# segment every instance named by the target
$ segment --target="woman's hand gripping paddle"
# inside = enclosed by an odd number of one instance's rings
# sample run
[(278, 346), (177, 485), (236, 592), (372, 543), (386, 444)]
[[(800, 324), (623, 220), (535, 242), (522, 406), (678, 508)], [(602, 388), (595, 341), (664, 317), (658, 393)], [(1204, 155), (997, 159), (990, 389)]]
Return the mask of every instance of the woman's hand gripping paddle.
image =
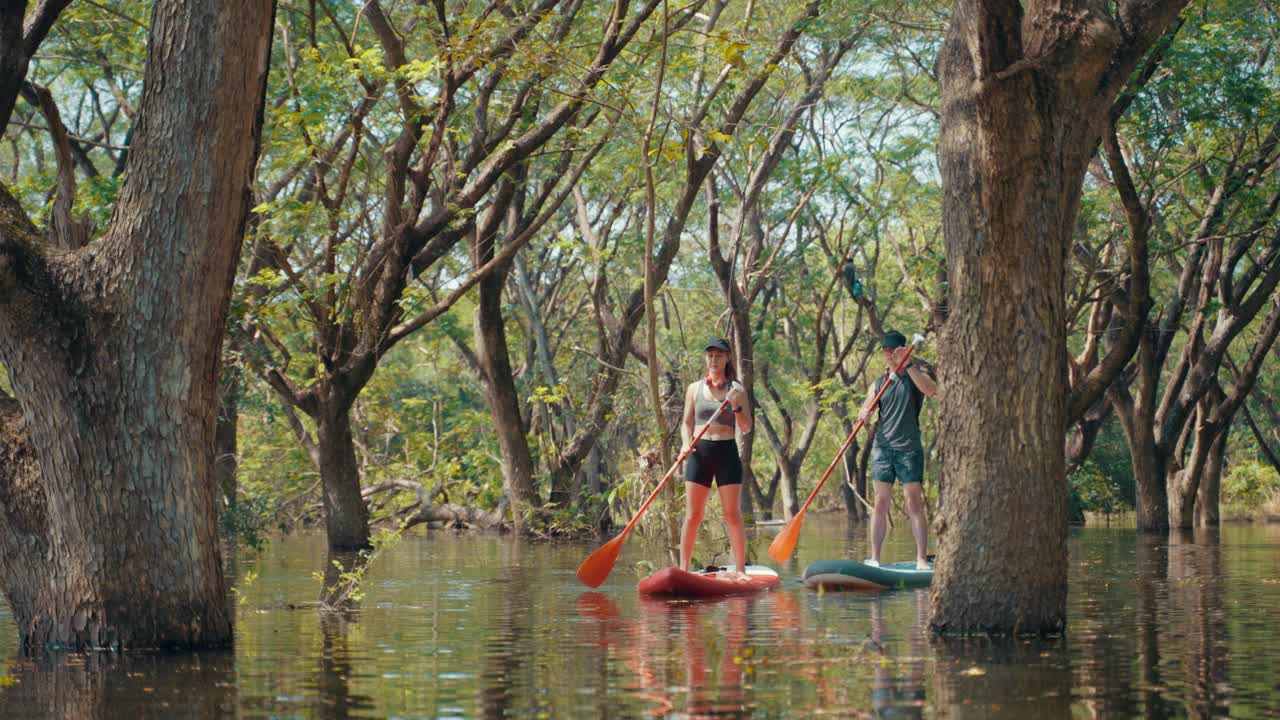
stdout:
[(727, 396), (712, 416), (694, 437), (692, 441), (667, 472), (630, 521), (618, 535), (587, 557), (579, 567), (576, 574), (580, 581), (592, 588), (598, 587), (607, 578), (614, 566), (624, 541), (639, 519), (662, 490), (708, 429), (716, 420), (730, 401)]
[[(768, 549), (768, 554), (775, 562), (782, 563), (791, 556), (796, 546), (805, 511), (813, 501), (821, 488), (836, 466), (857, 434), (865, 423), (865, 419), (860, 419), (842, 446), (822, 477), (798, 512), (774, 539)], [(903, 370), (916, 346), (923, 343), (923, 337), (916, 334), (911, 345), (907, 345), (907, 352), (894, 371), (874, 397), (867, 414), (875, 410), (882, 396)]]

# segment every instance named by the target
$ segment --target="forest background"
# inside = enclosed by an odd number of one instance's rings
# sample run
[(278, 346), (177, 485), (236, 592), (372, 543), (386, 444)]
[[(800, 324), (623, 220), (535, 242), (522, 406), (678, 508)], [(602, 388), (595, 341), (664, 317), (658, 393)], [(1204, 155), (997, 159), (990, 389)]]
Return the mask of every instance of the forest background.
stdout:
[[(883, 367), (877, 339), (889, 328), (939, 338), (948, 310), (937, 141), (942, 112), (935, 65), (949, 20), (949, 2), (719, 2), (342, 3), (311, 0), (277, 6), (259, 162), (222, 355), (217, 447), (221, 527), (251, 544), (276, 531), (323, 525), (333, 546), (363, 546), (377, 525), (512, 526), (543, 537), (606, 530), (628, 517), (675, 455), (682, 388), (700, 375), (705, 337), (728, 336), (756, 414), (757, 431), (739, 443), (749, 464), (743, 503), (753, 519), (789, 518), (839, 448), (868, 384)], [(1124, 364), (1104, 393), (1068, 414), (1069, 515), (1133, 511), (1144, 482), (1163, 484), (1173, 525), (1280, 516), (1280, 294), (1280, 71), (1280, 7), (1255, 0), (1195, 1), (1126, 85), (1088, 172), (1067, 270), (1068, 397), (1108, 360)], [(68, 6), (38, 49), (0, 146), (0, 171), (10, 193), (40, 228), (106, 228), (115, 212), (141, 101), (150, 20), (148, 3), (102, 0)], [(858, 442), (820, 504), (863, 518), (868, 447)], [(930, 505), (940, 497), (936, 404), (925, 410)], [(1132, 451), (1161, 460), (1153, 477)], [(1150, 294), (1143, 324), (1132, 299)], [(1148, 392), (1150, 417), (1134, 410)]]

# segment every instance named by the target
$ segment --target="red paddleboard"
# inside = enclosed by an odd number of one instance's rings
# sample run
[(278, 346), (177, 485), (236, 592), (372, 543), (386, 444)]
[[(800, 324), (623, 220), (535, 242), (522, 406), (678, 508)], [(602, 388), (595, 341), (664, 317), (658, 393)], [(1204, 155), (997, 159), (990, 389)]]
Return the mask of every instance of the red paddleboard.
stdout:
[(639, 594), (674, 597), (716, 597), (759, 592), (777, 586), (780, 581), (778, 574), (769, 567), (749, 565), (745, 568), (750, 580), (731, 580), (721, 576), (728, 574), (720, 571), (689, 572), (672, 567), (661, 570), (640, 581), (638, 588)]

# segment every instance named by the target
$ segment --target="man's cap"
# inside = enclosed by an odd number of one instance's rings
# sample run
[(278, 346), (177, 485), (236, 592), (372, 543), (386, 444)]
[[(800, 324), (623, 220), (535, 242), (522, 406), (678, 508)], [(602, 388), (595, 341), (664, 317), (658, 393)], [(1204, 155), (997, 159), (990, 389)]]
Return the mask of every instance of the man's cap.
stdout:
[(895, 349), (907, 346), (907, 339), (903, 334), (897, 331), (892, 330), (884, 334), (881, 345), (885, 349)]
[(730, 346), (724, 338), (718, 337), (710, 337), (704, 345), (704, 351), (710, 349), (717, 349), (727, 353), (731, 352)]

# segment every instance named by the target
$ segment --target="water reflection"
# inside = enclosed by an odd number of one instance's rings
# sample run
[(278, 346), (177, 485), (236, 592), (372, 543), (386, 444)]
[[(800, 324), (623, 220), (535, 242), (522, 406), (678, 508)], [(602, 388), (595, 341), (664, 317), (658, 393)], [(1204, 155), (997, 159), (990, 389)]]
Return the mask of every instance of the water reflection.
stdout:
[(588, 592), (579, 595), (576, 608), (581, 618), (592, 621), (587, 637), (612, 660), (620, 660), (630, 672), (628, 690), (633, 697), (648, 703), (647, 714), (665, 715), (679, 708), (684, 716), (692, 718), (733, 717), (748, 714), (753, 706), (750, 677), (753, 671), (754, 648), (748, 643), (749, 627), (757, 597), (739, 596), (703, 601), (640, 599), (637, 619), (625, 620), (616, 603), (602, 593)]
[(871, 639), (880, 657), (876, 665), (871, 699), (875, 718), (922, 718), (926, 703), (925, 672), (926, 659), (929, 653), (927, 637), (927, 590), (914, 590), (911, 604), (914, 611), (911, 625), (904, 629), (908, 638), (909, 655), (896, 658), (887, 647), (890, 638), (885, 593), (877, 593), (870, 605)]
[(199, 720), (236, 716), (238, 704), (235, 659), (232, 652), (211, 652), (196, 654), (133, 653), (117, 654), (102, 652), (82, 654), (51, 652), (30, 656), (17, 656), (3, 667), (8, 686), (0, 695), (0, 716), (7, 719), (52, 718), (71, 720), (104, 720), (123, 717), (134, 719), (179, 717)]
[[(594, 717), (713, 717), (1050, 718), (1280, 717), (1280, 645), (1274, 642), (1274, 623), (1280, 612), (1280, 527), (1235, 529), (1158, 537), (1116, 529), (1084, 529), (1071, 537), (1069, 624), (1065, 641), (935, 641), (927, 631), (928, 591), (820, 594), (803, 590), (791, 571), (778, 591), (705, 603), (644, 601), (622, 566), (599, 592), (582, 592), (572, 573), (588, 548), (561, 544), (530, 544), (486, 536), (410, 536), (371, 565), (362, 578), (363, 599), (336, 613), (319, 611), (317, 571), (333, 568), (323, 537), (279, 539), (263, 555), (241, 558), (235, 653), (19, 656), (12, 625), (1, 610), (0, 718), (89, 718)], [(806, 555), (840, 557), (856, 539), (815, 516)], [(636, 547), (635, 556), (656, 557), (660, 551)]]
[(1225, 620), (1224, 593), (1220, 537), (1218, 528), (1198, 528), (1194, 531), (1179, 531), (1171, 534), (1168, 552), (1168, 581), (1171, 610), (1174, 615), (1185, 619), (1182, 635), (1182, 680), (1189, 694), (1186, 710), (1189, 718), (1224, 717), (1230, 709), (1232, 690), (1227, 678), (1227, 660), (1229, 653), (1229, 636)]
[(371, 697), (353, 692), (351, 688), (351, 679), (359, 670), (351, 653), (349, 639), (352, 619), (341, 614), (322, 611), (320, 621), (322, 642), (313, 685), (316, 696), (313, 716), (325, 720), (338, 720), (359, 715), (373, 717), (376, 705)]
[(511, 569), (511, 591), (501, 593), (494, 624), (485, 635), (483, 642), (483, 666), (480, 677), (480, 691), (477, 704), (479, 716), (483, 718), (499, 718), (508, 716), (516, 706), (518, 689), (513, 680), (520, 675), (522, 665), (534, 657), (536, 649), (530, 646), (534, 621), (532, 607), (520, 590), (532, 586), (531, 568), (517, 562)]

